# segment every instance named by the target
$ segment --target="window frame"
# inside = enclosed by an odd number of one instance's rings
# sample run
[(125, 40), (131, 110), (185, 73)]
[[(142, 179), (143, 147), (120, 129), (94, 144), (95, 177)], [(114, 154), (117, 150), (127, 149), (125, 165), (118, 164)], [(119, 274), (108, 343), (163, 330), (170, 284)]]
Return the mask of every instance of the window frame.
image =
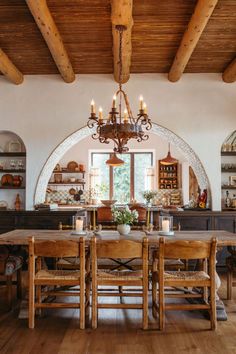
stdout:
[[(131, 200), (135, 198), (135, 170), (134, 166), (135, 162), (135, 155), (144, 154), (150, 154), (151, 156), (151, 166), (154, 167), (154, 156), (155, 152), (153, 149), (147, 150), (149, 149), (145, 150), (138, 150), (140, 151), (135, 150), (124, 153), (131, 155), (130, 158), (130, 198)], [(109, 166), (109, 199), (113, 199), (114, 183), (114, 168), (113, 166)], [(92, 168), (94, 160), (94, 155), (97, 154), (109, 154), (110, 158), (114, 152), (112, 151), (97, 150), (94, 150), (90, 151), (90, 165)]]

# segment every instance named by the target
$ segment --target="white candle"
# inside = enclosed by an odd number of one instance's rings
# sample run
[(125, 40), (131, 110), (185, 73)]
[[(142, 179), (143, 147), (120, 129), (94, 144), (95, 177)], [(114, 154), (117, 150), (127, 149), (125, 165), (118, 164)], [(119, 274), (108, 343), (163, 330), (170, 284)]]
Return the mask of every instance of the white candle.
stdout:
[(103, 117), (103, 111), (101, 107), (99, 107), (99, 121), (101, 121), (102, 123)]
[(128, 121), (128, 113), (127, 109), (124, 109), (124, 123), (127, 123)]
[(113, 103), (112, 108), (116, 108), (116, 95), (114, 95), (113, 98)]
[(77, 219), (76, 222), (76, 232), (82, 232), (83, 230), (83, 220), (81, 219)]
[(141, 111), (143, 108), (143, 97), (142, 94), (139, 98), (140, 108)]
[(91, 113), (95, 113), (95, 103), (93, 99), (91, 102)]
[(169, 220), (163, 220), (162, 223), (162, 231), (165, 232), (170, 232), (170, 224)]
[(145, 114), (147, 114), (147, 106), (145, 102), (143, 104), (143, 109)]

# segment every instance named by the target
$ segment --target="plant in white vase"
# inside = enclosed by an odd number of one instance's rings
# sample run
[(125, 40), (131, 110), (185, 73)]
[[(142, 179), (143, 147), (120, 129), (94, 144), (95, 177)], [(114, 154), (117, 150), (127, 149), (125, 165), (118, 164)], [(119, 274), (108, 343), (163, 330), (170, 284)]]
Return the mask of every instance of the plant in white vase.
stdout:
[(117, 224), (117, 228), (118, 232), (122, 235), (128, 235), (130, 231), (131, 227), (129, 226), (131, 225), (138, 220), (138, 214), (137, 210), (130, 210), (128, 206), (127, 206), (124, 208), (118, 208), (114, 206), (112, 209), (113, 218), (114, 220)]
[(147, 190), (143, 192), (142, 195), (146, 201), (146, 204), (149, 206), (151, 206), (151, 202), (153, 198), (157, 195), (157, 191), (149, 190)]

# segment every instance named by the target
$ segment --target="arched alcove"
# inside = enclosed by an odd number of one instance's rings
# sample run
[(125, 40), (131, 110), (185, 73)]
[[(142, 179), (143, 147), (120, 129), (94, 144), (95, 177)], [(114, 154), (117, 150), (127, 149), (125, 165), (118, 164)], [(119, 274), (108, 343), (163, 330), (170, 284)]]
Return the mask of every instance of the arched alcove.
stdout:
[[(48, 182), (55, 166), (60, 160), (67, 151), (72, 147), (83, 139), (91, 135), (95, 130), (93, 131), (87, 127), (83, 127), (70, 135), (59, 144), (51, 154), (43, 167), (39, 176), (35, 192), (34, 204), (43, 203), (45, 196)], [(197, 178), (199, 185), (201, 189), (207, 189), (210, 200), (211, 200), (210, 186), (208, 178), (206, 173), (203, 167), (201, 162), (196, 154), (190, 146), (182, 139), (171, 131), (166, 128), (155, 123), (153, 123), (152, 133), (157, 135), (165, 139), (170, 142), (178, 149), (192, 168)]]
[[(23, 141), (16, 133), (9, 131), (2, 130), (0, 133), (0, 203), (2, 208), (6, 207), (8, 209), (24, 209), (25, 205), (25, 197), (26, 175), (26, 149)], [(17, 198), (18, 202), (15, 203)]]

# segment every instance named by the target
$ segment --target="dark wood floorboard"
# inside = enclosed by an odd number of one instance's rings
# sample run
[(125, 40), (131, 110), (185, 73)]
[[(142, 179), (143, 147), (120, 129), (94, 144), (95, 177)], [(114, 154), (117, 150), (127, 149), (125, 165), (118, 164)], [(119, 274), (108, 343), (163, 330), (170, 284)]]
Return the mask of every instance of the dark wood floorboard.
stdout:
[[(7, 354), (52, 354), (56, 353), (65, 354), (167, 354), (183, 353), (198, 354), (229, 354), (236, 353), (236, 287), (234, 290), (233, 301), (226, 301), (226, 295), (225, 276), (223, 276), (220, 294), (225, 304), (229, 320), (225, 322), (218, 322), (218, 328), (216, 332), (209, 331), (210, 324), (200, 312), (167, 312), (166, 319), (166, 327), (164, 332), (156, 331), (157, 323), (152, 317), (150, 308), (149, 316), (150, 322), (148, 331), (142, 331), (141, 312), (137, 310), (99, 310), (98, 330), (87, 329), (79, 330), (79, 310), (49, 310), (44, 317), (36, 320), (36, 326), (34, 330), (28, 329), (26, 320), (18, 320), (18, 307), (7, 313), (5, 307), (5, 297), (4, 289), (0, 289), (0, 354)], [(127, 301), (139, 301), (139, 299), (127, 299)]]

